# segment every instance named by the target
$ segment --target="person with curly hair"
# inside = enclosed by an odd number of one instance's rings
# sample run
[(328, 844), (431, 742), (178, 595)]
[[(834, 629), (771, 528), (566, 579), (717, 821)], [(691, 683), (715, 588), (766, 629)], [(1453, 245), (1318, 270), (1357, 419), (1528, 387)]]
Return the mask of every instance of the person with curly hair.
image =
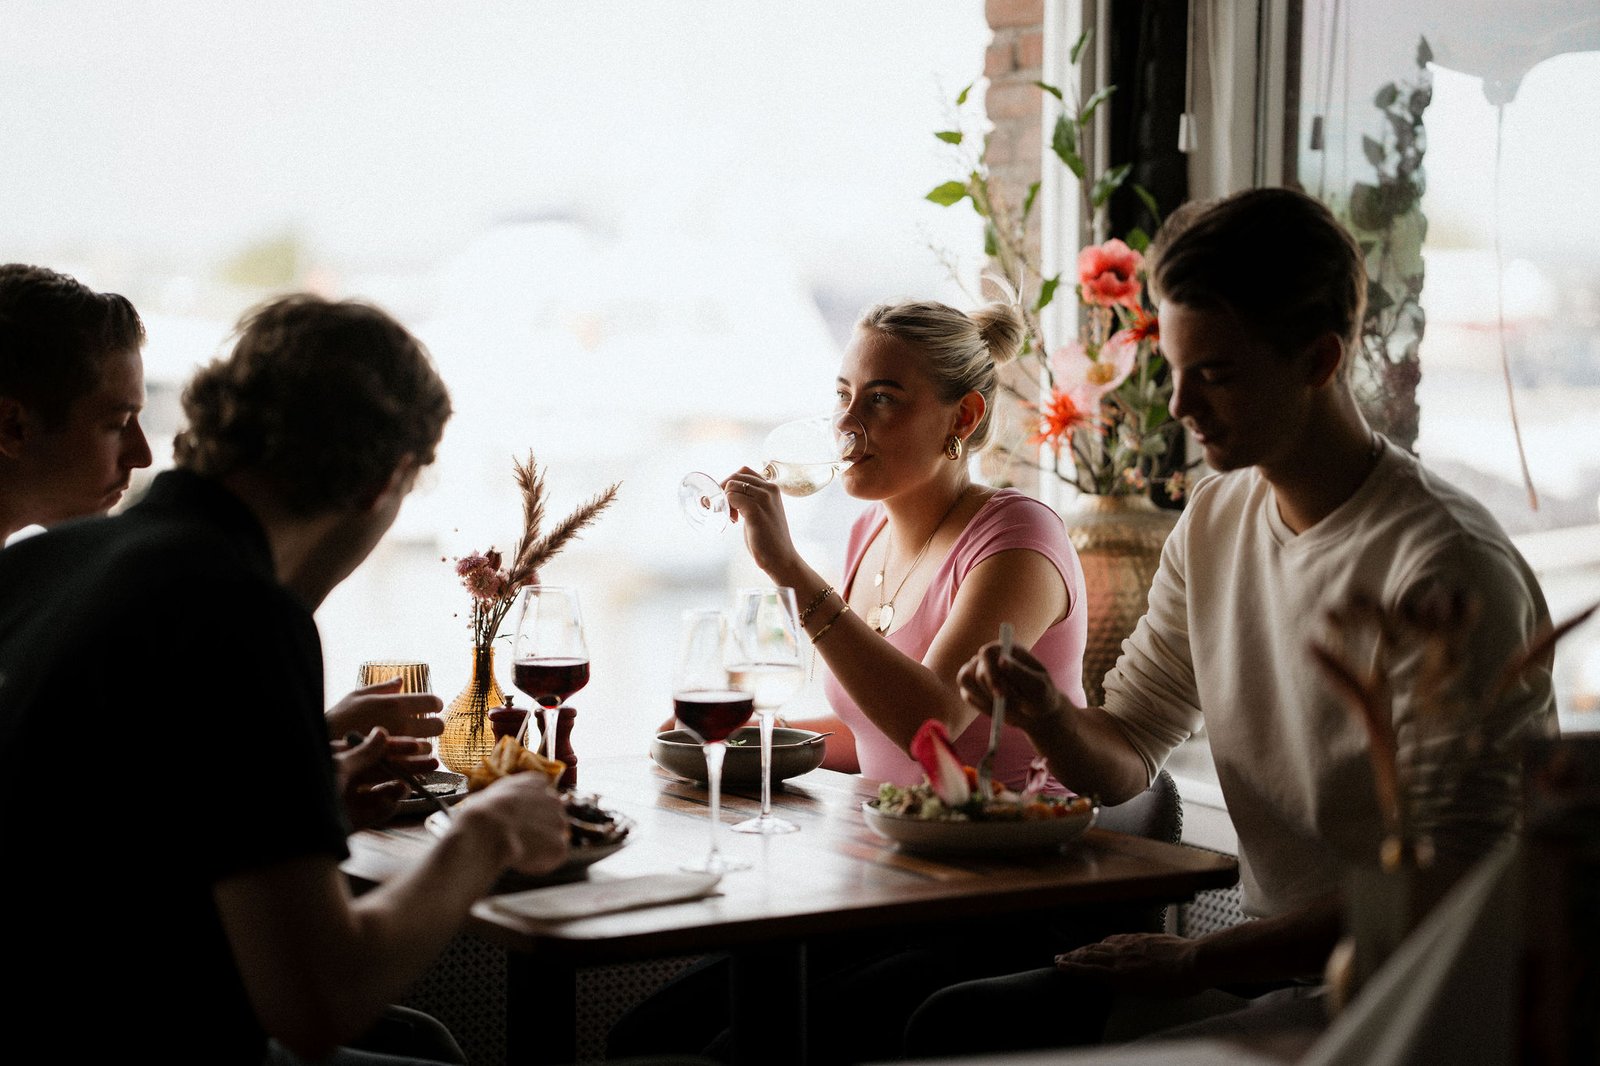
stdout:
[[(159, 474), (144, 497), (121, 514), (62, 524), (0, 550), (0, 752), (10, 766), (48, 769), (38, 815), (16, 819), (5, 836), (14, 871), (0, 889), (7, 913), (63, 938), (29, 956), (12, 1008), (77, 1058), (111, 1062), (140, 1052), (163, 1059), (225, 1063), (403, 1062), (350, 1048), (412, 984), (462, 925), (472, 904), (506, 871), (543, 875), (564, 862), (569, 837), (559, 801), (542, 775), (515, 775), (493, 783), (451, 820), (451, 829), (419, 867), (356, 898), (340, 870), (352, 825), (388, 816), (409, 789), (387, 766), (419, 755), (413, 742), (392, 742), (382, 729), (331, 749), (322, 711), (322, 656), (313, 611), (379, 542), (435, 448), (452, 408), (424, 347), (377, 307), (290, 295), (247, 314), (231, 354), (198, 371), (182, 398), (189, 423), (177, 440), (177, 468)], [(128, 788), (124, 736), (136, 729), (152, 756)], [(107, 893), (107, 872), (131, 886)], [(160, 806), (133, 805), (153, 792)]]

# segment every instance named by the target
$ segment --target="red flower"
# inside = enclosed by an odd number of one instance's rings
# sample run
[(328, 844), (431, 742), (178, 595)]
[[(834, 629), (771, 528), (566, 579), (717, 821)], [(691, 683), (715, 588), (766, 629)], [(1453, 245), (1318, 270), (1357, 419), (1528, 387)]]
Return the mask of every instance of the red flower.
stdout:
[(1048, 444), (1058, 452), (1064, 442), (1070, 446), (1073, 432), (1078, 426), (1092, 424), (1092, 415), (1082, 404), (1082, 397), (1056, 387), (1042, 407), (1034, 406), (1040, 417), (1038, 430), (1029, 440), (1029, 444)]
[(910, 751), (923, 768), (929, 784), (940, 801), (949, 807), (961, 807), (971, 799), (972, 790), (965, 770), (951, 745), (947, 731), (941, 722), (930, 718), (922, 724), (911, 742)]
[(1154, 343), (1159, 342), (1159, 323), (1158, 316), (1150, 314), (1141, 306), (1134, 306), (1134, 322), (1128, 329), (1124, 331), (1132, 342), (1137, 343), (1148, 340)]
[(1119, 305), (1134, 307), (1138, 305), (1140, 286), (1137, 275), (1142, 263), (1142, 256), (1119, 239), (1113, 238), (1100, 245), (1092, 245), (1083, 249), (1079, 257), (1078, 265), (1080, 296), (1085, 303), (1109, 307)]

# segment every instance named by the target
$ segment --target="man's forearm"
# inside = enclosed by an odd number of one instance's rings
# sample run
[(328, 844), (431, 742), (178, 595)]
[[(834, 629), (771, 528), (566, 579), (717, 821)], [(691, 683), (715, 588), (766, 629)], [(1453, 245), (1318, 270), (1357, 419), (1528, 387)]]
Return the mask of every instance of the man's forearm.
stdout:
[(1125, 802), (1149, 787), (1149, 779), (1143, 759), (1104, 709), (1099, 707), (1078, 708), (1061, 698), (1054, 712), (1028, 731), (1034, 745), (1047, 760), (1054, 775), (1076, 793), (1096, 796), (1109, 806)]

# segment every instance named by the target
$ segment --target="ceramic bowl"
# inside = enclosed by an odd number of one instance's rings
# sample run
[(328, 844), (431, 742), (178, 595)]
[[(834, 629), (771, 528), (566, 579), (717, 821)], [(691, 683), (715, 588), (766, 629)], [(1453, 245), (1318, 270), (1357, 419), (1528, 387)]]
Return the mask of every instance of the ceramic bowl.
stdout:
[(1059, 818), (1008, 822), (987, 822), (924, 820), (888, 814), (878, 810), (876, 799), (862, 803), (864, 820), (874, 832), (905, 850), (936, 854), (985, 853), (999, 855), (1013, 855), (1056, 850), (1082, 836), (1096, 821), (1100, 808), (1092, 807)]
[[(772, 778), (775, 783), (810, 772), (822, 763), (826, 749), (825, 734), (800, 729), (775, 727), (773, 731)], [(659, 766), (681, 777), (698, 782), (706, 781), (704, 754), (698, 741), (686, 730), (678, 729), (661, 733), (651, 742), (650, 755)], [(724, 788), (760, 789), (760, 735), (758, 726), (745, 726), (730, 736), (726, 750), (722, 779)]]

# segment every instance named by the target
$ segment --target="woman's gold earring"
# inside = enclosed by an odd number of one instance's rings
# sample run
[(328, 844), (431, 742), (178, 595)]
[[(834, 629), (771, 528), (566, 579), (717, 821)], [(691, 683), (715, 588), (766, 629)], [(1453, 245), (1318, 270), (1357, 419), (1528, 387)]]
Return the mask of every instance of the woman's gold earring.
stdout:
[(959, 461), (962, 457), (964, 453), (964, 441), (958, 436), (952, 434), (948, 439), (944, 451), (944, 455), (949, 459), (953, 461)]

